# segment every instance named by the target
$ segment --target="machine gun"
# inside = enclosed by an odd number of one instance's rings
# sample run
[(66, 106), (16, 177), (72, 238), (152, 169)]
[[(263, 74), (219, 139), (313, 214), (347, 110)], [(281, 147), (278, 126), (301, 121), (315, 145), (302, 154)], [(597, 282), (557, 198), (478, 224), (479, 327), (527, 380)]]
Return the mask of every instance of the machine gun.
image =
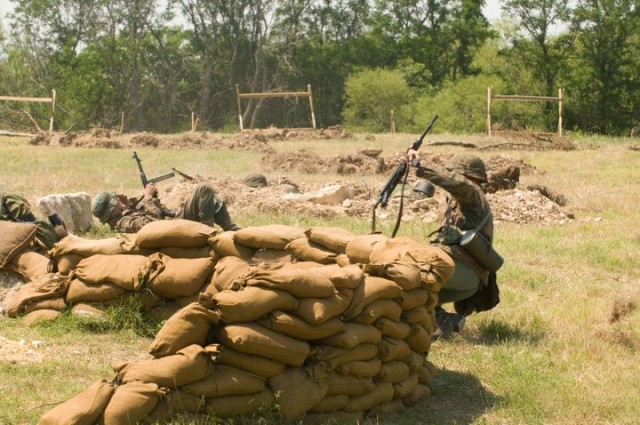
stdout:
[(171, 172), (152, 179), (147, 179), (146, 175), (142, 166), (141, 160), (135, 151), (134, 151), (133, 155), (133, 159), (135, 159), (139, 170), (139, 173), (142, 183), (144, 189), (149, 183), (156, 183), (170, 178), (175, 177), (175, 173)]
[[(378, 206), (386, 207), (391, 195), (397, 186), (404, 178), (405, 182), (409, 169), (409, 165), (404, 158), (398, 165), (391, 176), (386, 183), (380, 193), (377, 201), (373, 208), (372, 225), (372, 233), (375, 233), (375, 211)], [(431, 121), (425, 130), (417, 140), (413, 142), (409, 149), (417, 151), (420, 147), (425, 136), (431, 129), (438, 117), (438, 115), (434, 115)], [(402, 198), (398, 218), (392, 236), (393, 238), (398, 231), (402, 210)], [(414, 160), (412, 165), (418, 165), (417, 160)]]

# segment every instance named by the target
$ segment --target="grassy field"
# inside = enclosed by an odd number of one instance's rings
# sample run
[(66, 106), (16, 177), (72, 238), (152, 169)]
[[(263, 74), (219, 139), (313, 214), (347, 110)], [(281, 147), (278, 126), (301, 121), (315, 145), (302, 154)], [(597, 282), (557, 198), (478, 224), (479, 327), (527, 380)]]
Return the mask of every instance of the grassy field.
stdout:
[[(545, 174), (521, 177), (523, 185), (531, 182), (548, 185), (568, 198), (567, 208), (576, 218), (565, 224), (496, 224), (496, 246), (507, 261), (498, 274), (502, 302), (492, 311), (469, 316), (464, 333), (450, 340), (434, 342), (429, 358), (439, 369), (431, 397), (417, 406), (370, 422), (385, 424), (636, 424), (640, 417), (640, 333), (640, 189), (640, 152), (628, 148), (636, 143), (630, 139), (574, 139), (575, 150), (555, 150), (479, 151), (480, 157), (487, 158), (498, 153), (520, 158)], [(124, 326), (92, 330), (70, 319), (29, 329), (18, 319), (0, 318), (0, 345), (21, 341), (34, 348), (19, 361), (0, 358), (0, 424), (34, 424), (43, 412), (77, 394), (98, 379), (113, 377), (111, 363), (143, 358), (151, 340)], [(30, 146), (25, 139), (0, 138), (0, 191), (16, 192), (32, 200), (45, 194), (85, 191), (93, 195), (103, 189), (137, 194), (140, 183), (130, 151)], [(202, 176), (234, 175), (243, 176), (256, 170), (274, 178), (276, 171), (259, 169), (260, 154), (248, 152), (138, 149), (150, 174), (161, 174), (171, 167)], [(301, 140), (271, 143), (277, 151), (309, 150), (324, 156), (353, 152), (360, 147), (381, 147), (387, 152), (403, 151), (416, 135), (377, 136), (373, 141), (358, 137), (344, 140)], [(303, 225), (337, 225), (361, 234), (369, 230), (370, 223), (345, 218), (326, 223), (307, 217), (239, 216), (233, 216), (239, 224), (286, 223)], [(425, 231), (420, 223), (403, 223), (400, 234), (422, 239)], [(343, 176), (315, 176), (291, 175), (292, 180), (346, 180)], [(430, 148), (433, 152), (458, 152), (460, 148), (442, 146)], [(445, 134), (442, 138), (456, 141), (464, 138)], [(387, 177), (382, 176), (369, 184), (382, 184)]]

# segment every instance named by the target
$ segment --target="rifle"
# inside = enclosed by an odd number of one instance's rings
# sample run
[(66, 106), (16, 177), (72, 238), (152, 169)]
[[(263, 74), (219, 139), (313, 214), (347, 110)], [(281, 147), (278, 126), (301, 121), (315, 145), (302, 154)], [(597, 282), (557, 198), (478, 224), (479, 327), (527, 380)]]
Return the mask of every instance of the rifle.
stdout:
[[(409, 165), (404, 158), (398, 165), (391, 176), (386, 183), (380, 193), (376, 204), (373, 209), (372, 232), (375, 233), (375, 211), (378, 206), (386, 207), (390, 197), (393, 192), (402, 179), (406, 179), (409, 169)], [(419, 138), (415, 141), (413, 143), (407, 151), (410, 149), (417, 151), (420, 147), (425, 136), (431, 129), (438, 117), (438, 115), (436, 114)], [(394, 237), (398, 229), (401, 216), (401, 208), (396, 225), (394, 229), (392, 237)], [(419, 164), (414, 158), (411, 164), (415, 166)]]
[(175, 173), (171, 172), (152, 179), (147, 179), (146, 175), (143, 169), (141, 161), (136, 152), (134, 151), (133, 155), (133, 159), (135, 159), (139, 170), (139, 173), (142, 183), (144, 189), (149, 183), (156, 183), (170, 178), (175, 177)]

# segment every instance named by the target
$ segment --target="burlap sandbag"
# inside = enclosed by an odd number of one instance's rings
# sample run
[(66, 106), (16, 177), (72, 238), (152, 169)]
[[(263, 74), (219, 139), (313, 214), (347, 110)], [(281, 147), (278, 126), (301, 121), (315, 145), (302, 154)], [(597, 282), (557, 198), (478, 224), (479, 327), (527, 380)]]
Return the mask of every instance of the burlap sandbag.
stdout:
[(285, 250), (290, 253), (293, 259), (304, 261), (313, 261), (322, 264), (335, 264), (337, 253), (322, 246), (310, 241), (307, 237), (301, 237), (291, 242), (285, 246)]
[(381, 331), (374, 326), (351, 322), (345, 323), (345, 330), (340, 333), (324, 339), (320, 342), (321, 344), (333, 346), (346, 349), (351, 349), (361, 344), (366, 343), (378, 344), (381, 340)]
[(364, 268), (365, 272), (375, 276), (383, 277), (392, 280), (401, 287), (404, 291), (408, 291), (420, 287), (422, 278), (420, 268), (417, 264), (409, 262), (394, 261), (394, 262), (380, 264), (376, 263), (367, 264)]
[(260, 320), (259, 323), (267, 328), (279, 333), (304, 341), (317, 340), (335, 335), (342, 332), (346, 329), (346, 324), (337, 318), (333, 318), (319, 325), (311, 325), (294, 315), (279, 310), (272, 312)]
[(211, 281), (217, 289), (219, 291), (228, 290), (237, 290), (241, 288), (243, 284), (242, 278), (252, 269), (248, 262), (240, 258), (232, 256), (228, 256), (222, 258), (216, 263)]
[(430, 312), (423, 306), (414, 309), (403, 311), (401, 317), (402, 321), (411, 324), (417, 324), (421, 326), (430, 334), (434, 331), (435, 316), (435, 312)]
[(27, 314), (34, 311), (43, 309), (61, 311), (60, 312), (67, 310), (68, 306), (63, 297), (56, 298), (49, 298), (35, 301), (31, 302), (25, 306), (23, 314)]
[(371, 234), (369, 235), (363, 235), (354, 237), (347, 245), (345, 249), (345, 252), (351, 263), (359, 263), (366, 264), (370, 262), (370, 256), (374, 247), (379, 244), (383, 243), (388, 240), (387, 236), (380, 234)]
[(380, 373), (375, 377), (375, 381), (378, 382), (395, 383), (400, 382), (407, 378), (410, 375), (410, 371), (408, 365), (402, 361), (398, 360), (391, 361), (383, 361)]
[(425, 359), (423, 365), (416, 370), (416, 372), (420, 384), (432, 386), (431, 385), (437, 372), (435, 365), (429, 361)]
[(165, 322), (156, 335), (155, 339), (150, 346), (149, 353), (153, 356), (157, 358), (173, 355), (179, 351), (191, 345), (195, 344), (203, 346), (212, 327), (220, 321), (220, 314), (209, 309), (197, 302), (194, 302), (181, 309)]
[(301, 366), (309, 354), (310, 348), (309, 344), (275, 332), (255, 323), (244, 323), (246, 324), (229, 325), (215, 329), (215, 336), (220, 343), (237, 351), (250, 354), (259, 355), (293, 366)]
[(208, 239), (216, 233), (215, 229), (205, 224), (194, 221), (183, 219), (177, 219), (173, 220), (159, 220), (148, 223), (139, 230), (136, 235), (136, 244), (142, 248), (154, 248), (175, 247), (190, 248), (201, 247), (207, 244)]
[(336, 256), (336, 262), (340, 267), (344, 267), (350, 265), (357, 265), (352, 263), (351, 262), (349, 258), (346, 254), (340, 254)]
[(255, 253), (251, 259), (251, 263), (255, 264), (264, 263), (270, 264), (275, 263), (287, 263), (291, 262), (291, 254), (285, 250), (263, 249), (258, 249)]
[(336, 292), (336, 288), (329, 278), (320, 273), (315, 273), (311, 272), (307, 269), (302, 269), (292, 265), (284, 264), (262, 264), (254, 267), (241, 279), (243, 285), (252, 286), (259, 286), (287, 291), (296, 297), (302, 298), (319, 297), (328, 297), (332, 295)]
[(345, 363), (336, 368), (336, 372), (343, 375), (350, 375), (355, 377), (364, 378), (373, 378), (380, 372), (382, 363), (380, 359), (375, 358), (367, 361), (362, 361), (356, 360)]
[(204, 347), (194, 344), (178, 351), (176, 354), (160, 358), (121, 364), (113, 367), (120, 380), (125, 383), (137, 381), (154, 383), (162, 387), (176, 388), (201, 379), (210, 374), (215, 360), (219, 351), (219, 346), (211, 345)]
[(393, 321), (383, 317), (380, 317), (374, 324), (377, 328), (381, 330), (383, 336), (399, 339), (404, 339), (409, 335), (410, 331), (410, 325), (403, 322)]
[(120, 296), (127, 292), (126, 290), (121, 287), (108, 282), (104, 282), (90, 285), (79, 279), (71, 279), (69, 282), (68, 289), (65, 297), (68, 303), (73, 304), (84, 302), (98, 302), (111, 300)]
[(274, 397), (273, 392), (267, 388), (263, 391), (255, 394), (225, 396), (206, 399), (204, 407), (206, 414), (221, 418), (229, 418), (237, 416), (246, 416), (251, 415), (262, 409), (273, 407), (274, 401)]
[(266, 387), (266, 379), (236, 367), (224, 365), (216, 364), (209, 375), (204, 378), (181, 387), (181, 389), (196, 396), (208, 398), (233, 395), (252, 394), (262, 392)]
[(333, 227), (315, 226), (305, 231), (305, 234), (310, 241), (320, 245), (336, 253), (345, 253), (347, 245), (357, 236), (345, 229), (337, 227)]
[(45, 256), (29, 249), (25, 249), (14, 255), (12, 261), (5, 267), (8, 269), (17, 273), (27, 281), (36, 281), (49, 274), (49, 259)]
[(88, 284), (99, 284), (105, 282), (109, 282), (129, 291), (138, 291), (144, 284), (143, 278), (147, 265), (148, 257), (140, 255), (128, 255), (124, 254), (114, 255), (108, 255), (98, 254), (83, 259), (78, 264), (70, 276), (70, 278), (77, 278)]
[(303, 230), (293, 226), (277, 224), (270, 224), (270, 225), (247, 227), (235, 232), (234, 239), (236, 242), (248, 247), (259, 249), (272, 249), (281, 250), (285, 249), (286, 245), (294, 240), (305, 236)]
[(318, 326), (333, 318), (341, 316), (348, 309), (353, 297), (353, 290), (345, 289), (338, 289), (336, 293), (332, 296), (323, 298), (301, 298), (298, 302), (298, 307), (293, 313), (307, 322), (312, 325)]
[(83, 303), (79, 303), (72, 306), (70, 311), (73, 316), (75, 316), (87, 319), (98, 320), (107, 320), (107, 314), (103, 306), (97, 304)]
[(55, 299), (64, 298), (67, 288), (67, 284), (65, 280), (53, 273), (49, 273), (42, 276), (37, 280), (26, 283), (19, 288), (6, 306), (5, 314), (10, 317), (15, 317), (24, 314), (26, 307), (31, 303), (48, 299)]
[(379, 352), (378, 356), (383, 362), (387, 362), (397, 360), (401, 360), (407, 357), (411, 351), (409, 345), (403, 340), (383, 337), (379, 344)]
[(392, 383), (378, 383), (372, 391), (365, 395), (354, 397), (352, 397), (349, 403), (345, 408), (346, 411), (353, 412), (366, 412), (377, 406), (390, 402), (393, 398), (394, 391)]
[(37, 225), (34, 223), (22, 223), (0, 220), (0, 233), (3, 237), (0, 241), (0, 269), (6, 267), (16, 255), (32, 244), (37, 231)]
[(160, 388), (156, 383), (135, 382), (131, 382), (126, 384), (118, 386), (116, 389), (98, 422), (105, 425), (129, 425), (139, 423), (141, 419), (150, 413), (155, 407), (166, 392), (166, 389)]
[(375, 388), (375, 384), (371, 378), (363, 378), (350, 375), (346, 375), (335, 372), (330, 372), (327, 378), (328, 386), (327, 395), (334, 395), (343, 394), (351, 397), (363, 395), (371, 391)]
[(269, 378), (282, 373), (287, 366), (283, 363), (263, 356), (244, 353), (234, 350), (228, 347), (224, 347), (221, 351), (218, 358), (218, 364), (233, 366), (265, 378)]
[(72, 398), (45, 413), (37, 422), (38, 425), (61, 425), (65, 424), (84, 425), (93, 425), (105, 409), (112, 397), (116, 389), (116, 385), (103, 379), (94, 383), (88, 388)]
[(365, 343), (359, 345), (352, 349), (345, 349), (333, 346), (323, 345), (316, 345), (312, 347), (311, 354), (311, 358), (317, 361), (326, 363), (329, 370), (335, 369), (341, 365), (351, 361), (367, 361), (375, 358), (378, 354), (378, 344)]
[(399, 382), (393, 384), (394, 392), (394, 399), (402, 399), (410, 395), (414, 391), (418, 384), (418, 376), (415, 374), (410, 374), (406, 379)]
[(382, 317), (398, 322), (402, 312), (401, 306), (396, 301), (388, 299), (378, 299), (367, 305), (359, 315), (352, 319), (352, 321), (362, 324), (372, 324), (377, 320)]
[(39, 309), (30, 312), (24, 315), (23, 320), (23, 324), (26, 326), (30, 326), (38, 322), (43, 322), (52, 321), (56, 319), (62, 315), (60, 311), (49, 309)]
[(240, 258), (246, 261), (250, 260), (253, 257), (257, 250), (256, 248), (252, 248), (241, 244), (235, 241), (234, 236), (237, 231), (227, 231), (220, 234), (208, 238), (208, 243), (217, 255), (217, 256), (222, 258), (230, 256)]
[(69, 254), (74, 254), (79, 255), (84, 258), (99, 254), (104, 255), (133, 254), (147, 254), (141, 253), (139, 248), (135, 244), (135, 234), (119, 234), (114, 237), (99, 239), (88, 239), (75, 235), (71, 234), (56, 243), (46, 254), (51, 258), (58, 260), (63, 256)]
[(58, 274), (66, 276), (70, 274), (77, 265), (84, 257), (78, 254), (74, 254), (65, 254), (61, 256), (56, 259), (51, 259), (51, 267), (53, 267), (52, 272), (57, 272)]
[(344, 313), (345, 320), (351, 319), (362, 313), (364, 307), (379, 299), (394, 299), (401, 300), (403, 291), (401, 287), (391, 280), (375, 276), (367, 275), (362, 284), (355, 289), (353, 299), (349, 307)]
[(365, 275), (363, 271), (359, 266), (355, 265), (337, 266), (339, 265), (328, 265), (312, 271), (315, 273), (320, 273), (328, 278), (333, 283), (336, 288), (355, 289), (363, 282)]
[(233, 323), (252, 322), (275, 310), (295, 310), (298, 306), (298, 299), (287, 292), (266, 288), (248, 286), (238, 291), (226, 290), (221, 291), (213, 296), (213, 307), (220, 312), (223, 322), (228, 324)]
[(338, 410), (342, 409), (349, 403), (350, 397), (341, 393), (336, 395), (329, 395), (324, 398), (315, 405), (310, 408), (307, 412), (314, 413), (332, 413)]
[(409, 335), (405, 340), (408, 345), (412, 351), (420, 353), (427, 354), (431, 346), (431, 333), (427, 332), (422, 326), (415, 324), (411, 325), (411, 331)]
[(409, 368), (411, 374), (416, 372), (418, 368), (422, 366), (424, 362), (426, 355), (418, 353), (412, 350), (407, 357), (401, 360), (406, 363)]
[(405, 406), (412, 406), (427, 398), (431, 397), (431, 389), (427, 386), (422, 384), (418, 384), (411, 393), (404, 397), (402, 400)]
[(421, 288), (417, 288), (412, 290), (405, 290), (402, 296), (402, 299), (400, 303), (401, 309), (404, 311), (411, 310), (426, 305), (429, 300), (429, 296), (430, 292), (425, 289)]
[(204, 398), (195, 396), (179, 389), (166, 389), (166, 394), (159, 401), (153, 410), (142, 419), (142, 423), (155, 425), (167, 423), (168, 424), (173, 423), (172, 419), (178, 414), (187, 413), (195, 414), (204, 413)]
[(211, 257), (190, 259), (188, 258), (171, 258), (159, 252), (148, 257), (148, 261), (145, 267), (150, 271), (148, 276), (147, 287), (157, 294), (165, 298), (171, 299), (183, 296), (190, 296), (196, 294), (210, 277), (213, 271), (215, 263)]
[(441, 248), (431, 245), (420, 243), (409, 237), (400, 237), (389, 239), (383, 243), (375, 246), (371, 253), (370, 262), (376, 264), (392, 263), (393, 262), (412, 263), (417, 265), (421, 269), (422, 285), (427, 289), (434, 292), (438, 292), (444, 284), (451, 276), (454, 272), (455, 266), (453, 259), (444, 251)]
[[(403, 410), (405, 406), (402, 400), (393, 398), (391, 401), (378, 405), (373, 408), (367, 414), (377, 418), (387, 416)], [(394, 388), (394, 397), (396, 393)]]
[(268, 385), (272, 392), (278, 395), (278, 404), (282, 415), (285, 422), (290, 422), (302, 416), (311, 408), (317, 404), (326, 396), (329, 386), (326, 380), (317, 381), (313, 379), (301, 368), (289, 368), (282, 373), (269, 379)]

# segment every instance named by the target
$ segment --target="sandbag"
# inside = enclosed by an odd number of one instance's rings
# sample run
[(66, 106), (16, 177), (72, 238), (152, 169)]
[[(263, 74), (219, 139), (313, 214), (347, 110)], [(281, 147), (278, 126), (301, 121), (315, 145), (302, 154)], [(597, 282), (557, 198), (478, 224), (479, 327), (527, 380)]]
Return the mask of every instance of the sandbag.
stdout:
[(282, 264), (262, 264), (254, 267), (240, 279), (242, 285), (251, 286), (259, 286), (286, 291), (299, 298), (318, 297), (328, 297), (332, 295), (336, 292), (336, 288), (330, 279), (322, 274), (310, 272), (306, 269), (302, 269), (294, 265)]
[(361, 263), (365, 264), (370, 262), (370, 256), (374, 247), (379, 244), (384, 243), (389, 238), (381, 234), (371, 234), (369, 235), (363, 235), (354, 237), (347, 245), (345, 249), (345, 252), (351, 263)]
[(259, 355), (293, 366), (301, 366), (309, 354), (310, 348), (309, 344), (275, 332), (255, 323), (246, 323), (242, 324), (229, 325), (215, 329), (215, 335), (220, 343), (233, 349), (245, 353)]
[(34, 223), (15, 222), (0, 220), (0, 234), (2, 234), (2, 238), (0, 242), (0, 269), (6, 267), (16, 255), (32, 244), (37, 231), (37, 225)]
[(219, 258), (209, 245), (204, 245), (200, 247), (188, 248), (170, 246), (166, 247), (162, 247), (159, 252), (164, 255), (172, 258), (181, 259), (189, 259), (208, 258), (212, 258), (214, 262)]
[(379, 344), (379, 352), (378, 356), (383, 362), (387, 362), (397, 360), (401, 360), (407, 357), (411, 351), (409, 345), (403, 340), (383, 337)]
[(94, 319), (95, 320), (103, 320), (107, 318), (107, 314), (102, 307), (97, 306), (86, 303), (79, 303), (71, 306), (71, 314), (78, 317)]
[[(368, 411), (368, 415), (376, 417), (382, 417), (390, 415), (404, 409), (404, 404), (402, 400), (393, 398), (391, 401), (375, 406), (370, 410)], [(396, 393), (394, 388), (394, 397)]]
[(27, 314), (33, 311), (45, 309), (46, 310), (54, 310), (62, 312), (66, 310), (68, 307), (63, 297), (56, 298), (48, 298), (31, 302), (25, 306), (23, 314)]
[(404, 397), (402, 400), (405, 406), (412, 406), (427, 398), (431, 396), (431, 389), (427, 386), (422, 384), (418, 384), (411, 393)]
[(406, 323), (390, 320), (381, 316), (374, 324), (377, 328), (381, 330), (383, 336), (399, 339), (404, 339), (409, 335), (410, 331), (410, 325)]
[(114, 393), (116, 388), (115, 384), (108, 382), (103, 379), (94, 383), (88, 388), (72, 398), (45, 413), (38, 421), (36, 425), (65, 425), (69, 424), (82, 425), (93, 425), (105, 409)]
[(315, 226), (305, 231), (305, 234), (309, 240), (326, 248), (337, 253), (345, 253), (348, 243), (356, 237), (353, 233), (343, 228), (335, 227)]
[(232, 290), (238, 290), (243, 286), (242, 277), (252, 269), (248, 262), (240, 258), (232, 256), (228, 256), (222, 258), (216, 263), (211, 281), (219, 292), (227, 289)]
[(37, 280), (26, 283), (19, 288), (6, 306), (5, 314), (9, 317), (16, 317), (23, 314), (25, 310), (30, 303), (40, 301), (46, 299), (54, 299), (63, 298), (66, 292), (67, 284), (65, 280), (52, 273), (50, 273), (42, 276)]
[(344, 408), (348, 404), (350, 397), (341, 393), (336, 395), (327, 395), (320, 401), (309, 409), (308, 412), (313, 413), (332, 413)]
[(269, 378), (283, 372), (287, 366), (283, 363), (263, 356), (244, 353), (234, 350), (228, 347), (224, 347), (219, 354), (218, 363), (222, 365), (227, 365), (236, 367), (265, 378)]
[(420, 287), (422, 278), (422, 274), (419, 266), (415, 263), (398, 261), (394, 261), (389, 263), (372, 263), (368, 264), (364, 267), (365, 272), (375, 276), (382, 277), (392, 280), (401, 287), (405, 292)]
[(216, 254), (217, 256), (222, 258), (229, 257), (234, 257), (242, 259), (246, 261), (250, 260), (254, 255), (258, 249), (246, 246), (236, 242), (234, 238), (236, 231), (227, 231), (208, 238), (208, 243)]
[(291, 337), (299, 340), (306, 341), (317, 340), (335, 335), (342, 332), (346, 329), (346, 324), (337, 318), (330, 319), (319, 325), (311, 325), (294, 315), (279, 310), (272, 312), (260, 320), (259, 324), (274, 331)]
[(435, 312), (430, 312), (423, 306), (414, 309), (402, 311), (401, 318), (404, 322), (411, 324), (417, 324), (421, 326), (430, 334), (434, 331), (435, 316)]
[(266, 407), (272, 407), (275, 402), (273, 392), (267, 388), (263, 391), (255, 394), (225, 396), (206, 399), (204, 407), (206, 414), (213, 415), (220, 418), (230, 418), (236, 416), (246, 416), (251, 415)]
[(311, 261), (321, 264), (334, 264), (336, 261), (336, 253), (322, 246), (310, 241), (307, 237), (302, 237), (292, 241), (285, 246), (285, 250), (290, 253), (294, 260)]
[(65, 254), (55, 259), (50, 258), (50, 272), (56, 272), (61, 275), (66, 276), (70, 274), (77, 265), (84, 257), (78, 254), (69, 253), (71, 254)]
[(348, 375), (340, 374), (336, 372), (331, 372), (327, 378), (328, 386), (327, 395), (334, 395), (343, 394), (351, 397), (363, 395), (371, 391), (375, 388), (375, 384), (371, 378), (364, 378)]
[(49, 309), (39, 309), (30, 312), (24, 315), (23, 320), (23, 324), (26, 326), (30, 326), (40, 321), (52, 321), (56, 319), (62, 315), (60, 311)]
[(204, 413), (204, 399), (193, 395), (179, 389), (166, 389), (166, 394), (159, 401), (155, 407), (143, 418), (142, 423), (155, 425), (165, 423), (172, 423), (173, 416), (183, 413), (189, 413), (193, 414)]
[(333, 283), (336, 288), (353, 289), (357, 288), (364, 280), (365, 275), (362, 269), (356, 265), (352, 265), (340, 266), (337, 265), (333, 266), (325, 266), (313, 271), (315, 273), (319, 273), (328, 278)]
[(436, 374), (437, 370), (435, 366), (429, 361), (425, 359), (423, 365), (416, 370), (416, 372), (420, 384), (427, 385), (431, 385)]
[(69, 279), (77, 278), (88, 284), (99, 284), (105, 282), (109, 282), (127, 290), (137, 292), (145, 283), (143, 279), (148, 260), (146, 256), (140, 255), (128, 255), (124, 254), (112, 255), (97, 254), (83, 259), (78, 264), (75, 269), (71, 274)]
[(49, 259), (45, 256), (29, 249), (25, 249), (13, 256), (13, 258), (6, 268), (20, 275), (26, 281), (36, 281), (49, 274)]
[(401, 308), (403, 311), (410, 310), (424, 306), (429, 302), (430, 292), (422, 288), (417, 288), (412, 290), (406, 290), (403, 292), (402, 299), (400, 303)]
[(172, 355), (189, 346), (195, 344), (203, 346), (212, 327), (220, 321), (220, 314), (205, 307), (199, 303), (195, 302), (181, 309), (167, 320), (159, 330), (154, 340), (150, 346), (149, 353), (156, 358)]
[(394, 391), (392, 383), (378, 383), (371, 392), (365, 395), (354, 397), (352, 397), (349, 403), (345, 408), (346, 411), (351, 412), (359, 412), (368, 411), (377, 406), (390, 402), (393, 398)]
[(375, 358), (367, 361), (354, 360), (341, 365), (336, 368), (336, 372), (343, 375), (349, 375), (361, 378), (373, 378), (381, 371), (382, 361), (379, 359)]
[(409, 368), (407, 364), (401, 361), (397, 360), (391, 361), (383, 361), (380, 373), (375, 377), (375, 381), (380, 383), (384, 382), (389, 383), (393, 383), (400, 382), (407, 378), (410, 374)]
[(402, 399), (409, 396), (415, 389), (418, 385), (418, 378), (416, 374), (410, 374), (406, 379), (399, 382), (393, 384), (394, 392), (394, 399)]
[(316, 361), (326, 363), (329, 370), (335, 369), (341, 365), (351, 361), (367, 361), (372, 359), (378, 355), (378, 345), (370, 343), (363, 343), (352, 349), (346, 349), (333, 346), (323, 345), (314, 345), (311, 349), (310, 357)]
[(176, 388), (201, 379), (210, 374), (220, 348), (216, 345), (211, 345), (204, 347), (194, 344), (178, 351), (176, 354), (160, 358), (121, 364), (113, 367), (120, 380), (125, 383), (137, 381), (154, 383), (162, 387)]
[(238, 291), (224, 290), (214, 295), (212, 302), (212, 308), (216, 309), (220, 312), (223, 322), (228, 324), (233, 323), (252, 322), (275, 310), (295, 310), (298, 306), (298, 299), (287, 292), (266, 288), (248, 286)]
[(345, 289), (338, 289), (336, 293), (331, 297), (319, 298), (301, 298), (298, 302), (298, 307), (293, 313), (304, 320), (309, 324), (318, 326), (335, 317), (341, 316), (346, 311), (350, 304), (353, 297), (353, 290)]
[(274, 394), (278, 394), (278, 404), (282, 415), (285, 422), (289, 422), (304, 415), (308, 410), (318, 403), (326, 396), (329, 386), (326, 380), (314, 381), (302, 368), (289, 368), (282, 373), (273, 377), (268, 380), (268, 386)]
[(268, 249), (273, 249), (280, 250), (285, 249), (286, 245), (294, 240), (305, 236), (304, 231), (296, 227), (292, 226), (277, 224), (270, 224), (272, 225), (255, 226), (244, 228), (236, 231), (233, 237), (236, 242), (248, 247), (259, 249), (261, 248)]
[(344, 313), (345, 320), (349, 320), (362, 313), (364, 307), (379, 299), (394, 299), (401, 300), (403, 292), (401, 287), (391, 280), (375, 276), (367, 275), (362, 284), (355, 289), (353, 299), (349, 307)]
[(419, 353), (427, 354), (431, 346), (431, 333), (426, 330), (421, 326), (417, 324), (412, 324), (410, 333), (405, 340), (408, 345), (412, 351)]
[(378, 319), (383, 317), (396, 322), (400, 320), (402, 310), (398, 302), (388, 299), (378, 299), (369, 304), (364, 307), (362, 312), (352, 320), (357, 323), (364, 324), (372, 324)]
[(100, 302), (114, 299), (121, 296), (127, 292), (126, 290), (121, 287), (108, 282), (104, 282), (91, 285), (87, 284), (81, 280), (76, 278), (69, 281), (67, 292), (65, 298), (69, 304), (74, 304), (84, 302)]
[(365, 325), (352, 322), (345, 323), (345, 330), (342, 332), (333, 336), (326, 338), (319, 342), (322, 344), (347, 349), (351, 349), (361, 344), (366, 343), (378, 344), (381, 340), (381, 332), (375, 327), (371, 325)]
[(120, 385), (116, 389), (98, 422), (105, 425), (129, 425), (138, 423), (141, 419), (152, 411), (166, 392), (166, 390), (158, 387), (155, 383), (135, 382), (131, 382), (124, 385)]
[(142, 248), (158, 248), (171, 247), (192, 248), (201, 247), (207, 244), (210, 237), (215, 235), (216, 231), (214, 228), (202, 223), (190, 220), (182, 219), (176, 219), (172, 220), (157, 220), (146, 224), (136, 233), (136, 244)]
[(209, 375), (197, 381), (182, 386), (181, 389), (196, 396), (206, 398), (259, 393), (265, 390), (266, 386), (266, 379), (257, 375), (248, 372), (236, 367), (216, 364)]
[(149, 271), (147, 287), (157, 294), (165, 298), (171, 299), (183, 296), (190, 296), (197, 293), (211, 275), (213, 271), (215, 263), (211, 257), (190, 259), (180, 258), (172, 258), (160, 253), (150, 255), (148, 261), (145, 267)]
[(87, 239), (70, 233), (68, 236), (58, 241), (54, 245), (47, 253), (48, 257), (58, 260), (64, 255), (73, 254), (79, 255), (84, 258), (96, 255), (143, 254), (135, 243), (135, 235), (131, 234), (119, 234), (114, 237), (99, 239)]

